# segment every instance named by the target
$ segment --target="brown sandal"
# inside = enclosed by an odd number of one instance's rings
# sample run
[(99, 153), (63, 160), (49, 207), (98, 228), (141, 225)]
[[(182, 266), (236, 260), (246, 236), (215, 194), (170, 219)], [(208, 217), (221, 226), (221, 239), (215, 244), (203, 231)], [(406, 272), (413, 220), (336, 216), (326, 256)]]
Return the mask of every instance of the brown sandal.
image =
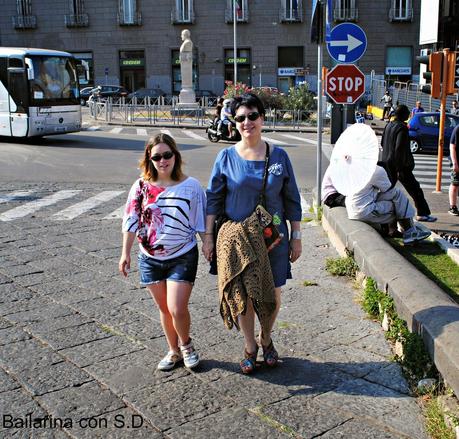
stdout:
[(266, 347), (262, 345), (264, 362), (269, 367), (274, 367), (277, 365), (279, 357), (278, 353), (274, 347), (272, 339), (271, 338), (270, 344)]
[(250, 353), (245, 350), (244, 351), (244, 358), (240, 363), (241, 370), (243, 374), (250, 374), (254, 371), (256, 367), (256, 363), (258, 352), (258, 346), (256, 350), (254, 353)]

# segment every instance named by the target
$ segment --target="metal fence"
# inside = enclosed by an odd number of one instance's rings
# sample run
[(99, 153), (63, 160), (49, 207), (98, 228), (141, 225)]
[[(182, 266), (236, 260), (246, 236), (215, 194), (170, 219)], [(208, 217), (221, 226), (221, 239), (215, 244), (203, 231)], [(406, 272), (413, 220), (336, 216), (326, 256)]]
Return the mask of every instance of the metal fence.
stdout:
[[(196, 107), (179, 105), (176, 97), (167, 99), (162, 97), (155, 99), (148, 98), (142, 99), (110, 98), (103, 100), (88, 100), (90, 115), (96, 120), (102, 120), (106, 122), (139, 125), (187, 125), (202, 126), (210, 124), (215, 116), (215, 100), (208, 98), (203, 98)], [(317, 126), (317, 116), (315, 112), (300, 110), (289, 110), (267, 109), (264, 127), (271, 129), (285, 127), (292, 129), (299, 129)]]
[[(432, 98), (429, 94), (424, 93), (420, 91), (419, 84), (410, 82), (396, 82), (389, 86), (386, 81), (382, 80), (373, 79), (371, 86), (371, 104), (377, 107), (382, 105), (382, 98), (386, 90), (389, 90), (392, 97), (393, 106), (404, 104), (410, 109), (414, 108), (417, 101), (420, 101), (422, 106), (426, 112), (433, 112), (440, 109), (440, 100)], [(458, 96), (456, 95), (448, 95), (446, 106), (447, 112), (452, 106), (452, 101), (457, 100)]]

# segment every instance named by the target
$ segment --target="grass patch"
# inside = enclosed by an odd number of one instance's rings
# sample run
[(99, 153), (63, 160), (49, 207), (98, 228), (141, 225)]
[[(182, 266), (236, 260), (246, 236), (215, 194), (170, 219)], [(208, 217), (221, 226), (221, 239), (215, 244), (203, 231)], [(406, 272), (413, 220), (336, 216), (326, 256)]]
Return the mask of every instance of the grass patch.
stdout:
[(335, 276), (347, 276), (351, 278), (355, 278), (358, 270), (358, 266), (351, 255), (347, 256), (338, 258), (326, 258), (326, 270), (331, 274)]
[(262, 412), (262, 407), (255, 407), (248, 410), (266, 424), (276, 429), (281, 432), (291, 436), (292, 437), (299, 437), (297, 432), (294, 429), (287, 425), (280, 423), (271, 417)]
[(307, 281), (307, 280), (303, 282), (303, 286), (307, 287), (310, 286), (318, 286), (318, 283), (313, 281)]
[(433, 439), (455, 439), (456, 437), (455, 433), (446, 424), (443, 411), (438, 399), (439, 398), (427, 398), (423, 403), (424, 409), (424, 413), (426, 420), (426, 429), (432, 438)]
[(420, 270), (425, 275), (437, 284), (459, 304), (459, 266), (441, 249), (437, 243), (429, 241), (422, 241), (413, 246), (403, 246), (401, 239), (390, 239), (389, 241), (398, 252)]

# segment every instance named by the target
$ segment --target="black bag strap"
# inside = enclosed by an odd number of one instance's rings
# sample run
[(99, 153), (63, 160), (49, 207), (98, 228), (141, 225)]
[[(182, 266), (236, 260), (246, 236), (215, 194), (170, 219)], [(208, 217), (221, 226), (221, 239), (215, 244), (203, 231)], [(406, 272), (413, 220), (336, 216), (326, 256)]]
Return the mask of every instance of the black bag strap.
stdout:
[(263, 177), (262, 192), (260, 193), (259, 200), (259, 204), (261, 204), (265, 209), (266, 207), (266, 189), (268, 170), (270, 151), (269, 143), (265, 142), (266, 146), (265, 161), (264, 172)]

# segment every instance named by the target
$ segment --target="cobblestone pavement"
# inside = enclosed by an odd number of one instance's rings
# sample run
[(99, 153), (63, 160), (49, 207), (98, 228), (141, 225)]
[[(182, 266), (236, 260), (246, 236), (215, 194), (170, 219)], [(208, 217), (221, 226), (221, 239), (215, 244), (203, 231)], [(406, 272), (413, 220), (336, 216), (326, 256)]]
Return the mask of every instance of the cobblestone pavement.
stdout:
[[(366, 318), (357, 302), (357, 293), (348, 280), (332, 277), (324, 270), (325, 258), (337, 256), (321, 228), (303, 223), (303, 256), (294, 266), (294, 279), (284, 288), (282, 305), (273, 337), (282, 359), (279, 368), (268, 370), (261, 365), (253, 376), (242, 376), (238, 366), (243, 347), (241, 334), (225, 329), (219, 314), (216, 281), (201, 256), (196, 285), (191, 298), (192, 334), (203, 359), (200, 368), (190, 372), (181, 367), (165, 374), (154, 370), (166, 349), (157, 312), (147, 292), (139, 287), (135, 266), (126, 281), (117, 274), (121, 237), (119, 220), (102, 220), (106, 214), (99, 206), (90, 214), (67, 221), (55, 220), (45, 207), (34, 215), (0, 223), (0, 437), (73, 438), (237, 438), (241, 437), (364, 438), (425, 438), (420, 410), (415, 399), (411, 397), (398, 365), (390, 361), (391, 351), (378, 324)], [(2, 211), (18, 205), (7, 202)], [(318, 284), (305, 287), (304, 280)]]

